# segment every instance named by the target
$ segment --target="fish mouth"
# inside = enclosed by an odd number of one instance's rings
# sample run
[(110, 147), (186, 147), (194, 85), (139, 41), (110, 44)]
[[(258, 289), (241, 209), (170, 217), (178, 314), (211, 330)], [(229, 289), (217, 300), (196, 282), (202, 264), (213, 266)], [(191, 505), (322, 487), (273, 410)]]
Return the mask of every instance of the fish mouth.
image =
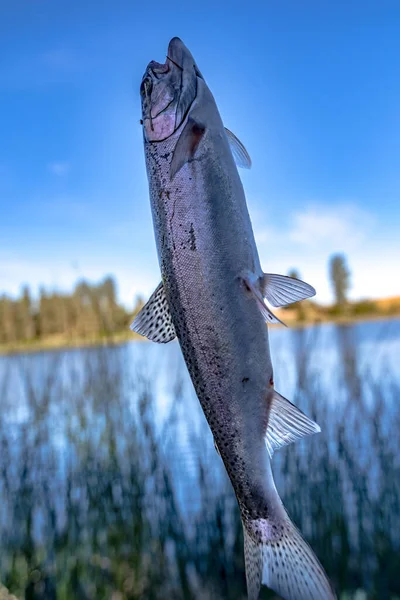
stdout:
[(170, 40), (167, 51), (166, 59), (164, 63), (153, 60), (148, 64), (140, 86), (140, 92), (142, 100), (142, 118), (145, 134), (145, 140), (150, 141), (161, 141), (175, 132), (184, 119), (197, 93), (196, 77), (200, 76), (192, 55), (180, 38), (175, 37)]
[[(150, 97), (156, 80), (160, 80), (176, 67), (180, 71), (184, 71), (183, 62), (183, 55), (185, 51), (190, 57), (190, 54), (179, 37), (173, 37), (169, 43), (167, 51), (166, 61), (163, 63), (153, 60), (148, 64), (140, 86), (140, 91), (142, 98)], [(153, 118), (157, 116), (156, 114), (152, 114)]]
[(182, 70), (184, 69), (185, 58), (191, 57), (191, 54), (182, 41), (179, 37), (175, 37), (170, 40), (168, 47), (167, 54), (167, 63), (169, 61)]
[(171, 39), (168, 48), (167, 55), (167, 59), (177, 67), (183, 71), (185, 68), (194, 68), (195, 74), (202, 79), (204, 79), (201, 73), (198, 68), (196, 63), (191, 53), (183, 42), (179, 37), (175, 37)]
[(156, 61), (151, 61), (148, 66), (148, 70), (149, 68), (156, 76), (159, 75), (163, 75), (169, 72), (170, 68), (168, 61), (168, 60), (164, 63), (159, 63)]
[(164, 75), (168, 73), (173, 65), (182, 71), (184, 70), (185, 57), (191, 57), (190, 53), (180, 38), (174, 36), (169, 43), (165, 62), (163, 63), (153, 60), (149, 63), (143, 80), (150, 77), (150, 72), (157, 76)]

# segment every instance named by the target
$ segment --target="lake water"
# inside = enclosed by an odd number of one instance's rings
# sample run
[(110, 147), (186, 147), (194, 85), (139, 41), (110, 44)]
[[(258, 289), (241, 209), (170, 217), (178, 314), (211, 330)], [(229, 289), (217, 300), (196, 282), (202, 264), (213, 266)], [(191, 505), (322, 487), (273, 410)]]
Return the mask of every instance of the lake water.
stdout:
[[(177, 342), (162, 346), (144, 343), (132, 343), (110, 348), (70, 350), (0, 358), (0, 582), (19, 598), (31, 600), (246, 599), (242, 532), (236, 501), (192, 387)], [(279, 491), (290, 514), (322, 561), (342, 600), (393, 600), (400, 597), (400, 319), (345, 326), (326, 325), (302, 330), (271, 330), (271, 348), (275, 374), (275, 388), (321, 424), (322, 433), (292, 445), (274, 454), (273, 466)], [(261, 598), (277, 597), (264, 588)]]

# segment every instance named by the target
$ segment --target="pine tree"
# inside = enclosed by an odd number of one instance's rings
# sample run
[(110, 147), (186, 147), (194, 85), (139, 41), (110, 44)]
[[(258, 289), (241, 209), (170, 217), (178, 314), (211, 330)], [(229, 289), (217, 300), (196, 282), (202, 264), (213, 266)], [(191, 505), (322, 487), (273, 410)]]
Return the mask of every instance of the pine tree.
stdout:
[(347, 266), (345, 256), (341, 254), (331, 255), (329, 263), (329, 272), (335, 298), (336, 307), (341, 310), (345, 307), (348, 301), (348, 292), (350, 285), (350, 272)]

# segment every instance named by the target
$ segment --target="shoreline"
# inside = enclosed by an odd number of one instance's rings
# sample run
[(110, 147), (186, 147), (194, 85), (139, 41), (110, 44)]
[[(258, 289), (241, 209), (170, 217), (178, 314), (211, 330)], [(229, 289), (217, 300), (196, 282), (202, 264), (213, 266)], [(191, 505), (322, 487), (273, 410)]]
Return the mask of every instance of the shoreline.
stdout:
[[(128, 332), (120, 332), (107, 337), (87, 339), (81, 338), (70, 340), (58, 337), (12, 344), (4, 344), (0, 345), (0, 357), (5, 356), (11, 356), (21, 354), (28, 354), (45, 351), (57, 351), (89, 348), (114, 346), (134, 341), (147, 342), (145, 338), (128, 330)], [(289, 318), (285, 319), (285, 314), (278, 314), (287, 325), (289, 329), (303, 329), (327, 324), (346, 325), (351, 325), (366, 322), (391, 320), (400, 318), (400, 314), (387, 315), (383, 314), (365, 316), (357, 318), (341, 316), (329, 319), (320, 319), (300, 321)], [(282, 327), (279, 325), (269, 325), (273, 328)]]
[(128, 334), (120, 333), (108, 337), (87, 339), (81, 338), (77, 338), (72, 340), (47, 338), (48, 339), (16, 343), (11, 345), (7, 344), (0, 345), (0, 357), (5, 356), (9, 356), (21, 354), (29, 354), (37, 352), (48, 351), (71, 350), (83, 348), (107, 347), (114, 346), (133, 341), (147, 341), (141, 336), (128, 332)]

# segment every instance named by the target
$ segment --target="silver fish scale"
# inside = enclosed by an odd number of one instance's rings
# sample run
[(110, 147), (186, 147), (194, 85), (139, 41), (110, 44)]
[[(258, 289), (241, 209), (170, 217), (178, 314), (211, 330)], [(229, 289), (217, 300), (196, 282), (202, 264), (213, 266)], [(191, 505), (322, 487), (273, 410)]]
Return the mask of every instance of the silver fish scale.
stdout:
[[(169, 175), (170, 164), (179, 133), (164, 142), (145, 145), (154, 225), (164, 287), (174, 325), (191, 378), (244, 513), (254, 518), (261, 512), (265, 516), (265, 486), (269, 483), (265, 467), (258, 457), (265, 454), (265, 430), (268, 417), (267, 394), (272, 374), (267, 329), (255, 302), (242, 282), (241, 275), (260, 269), (241, 183), (228, 146), (221, 145), (220, 154), (226, 152), (233, 174), (221, 167), (221, 159), (216, 159), (212, 136), (205, 140), (203, 156), (186, 164), (171, 182)], [(237, 198), (238, 193), (243, 197), (242, 204)]]

